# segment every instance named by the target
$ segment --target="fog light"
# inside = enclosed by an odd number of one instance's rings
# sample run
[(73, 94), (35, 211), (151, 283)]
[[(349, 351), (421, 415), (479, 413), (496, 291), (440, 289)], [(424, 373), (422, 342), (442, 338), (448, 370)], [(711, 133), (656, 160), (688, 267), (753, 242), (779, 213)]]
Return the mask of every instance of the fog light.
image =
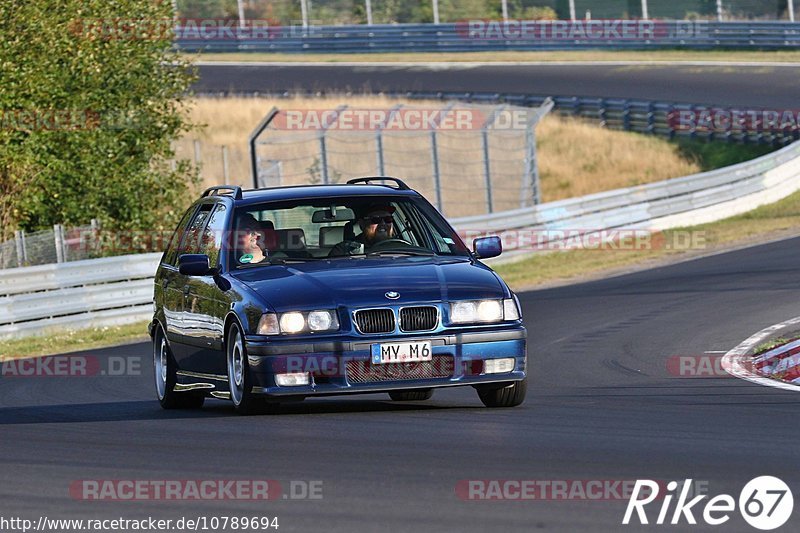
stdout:
[(309, 384), (309, 373), (286, 373), (282, 374), (275, 374), (276, 384), (279, 386), (303, 386)]
[(490, 359), (484, 361), (484, 373), (488, 374), (507, 373), (513, 371), (515, 366), (515, 358), (503, 358), (501, 359)]

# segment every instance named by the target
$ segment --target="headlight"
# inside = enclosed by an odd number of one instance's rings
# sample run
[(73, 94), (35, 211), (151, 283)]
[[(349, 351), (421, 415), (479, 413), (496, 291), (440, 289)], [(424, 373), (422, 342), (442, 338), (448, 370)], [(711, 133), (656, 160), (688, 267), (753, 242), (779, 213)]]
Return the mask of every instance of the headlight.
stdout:
[(506, 320), (517, 320), (520, 318), (518, 309), (513, 299), (507, 299), (503, 300), (494, 300), (464, 301), (451, 303), (450, 308), (450, 321), (454, 324), (493, 323), (500, 322)]
[(283, 313), (279, 316), (274, 313), (267, 313), (263, 314), (259, 322), (257, 333), (261, 335), (294, 334), (304, 332), (334, 331), (339, 329), (339, 324), (336, 311), (332, 310), (316, 310), (318, 311), (304, 312), (295, 311)]
[(335, 317), (330, 311), (314, 311), (310, 313), (309, 312), (307, 321), (309, 329), (313, 331), (323, 331), (331, 329)]
[(301, 331), (305, 328), (305, 319), (302, 313), (296, 312), (289, 312), (282, 315), (280, 319), (280, 323), (281, 331), (287, 333), (297, 333)]

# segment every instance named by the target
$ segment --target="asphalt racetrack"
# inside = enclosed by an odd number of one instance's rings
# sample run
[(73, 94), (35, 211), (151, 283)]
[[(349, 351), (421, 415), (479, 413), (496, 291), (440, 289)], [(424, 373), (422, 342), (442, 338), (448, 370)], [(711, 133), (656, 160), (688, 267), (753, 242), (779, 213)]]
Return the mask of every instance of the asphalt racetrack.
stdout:
[[(0, 389), (0, 494), (4, 516), (67, 518), (179, 518), (183, 516), (279, 516), (280, 531), (582, 531), (653, 530), (658, 508), (650, 509), (651, 526), (621, 526), (626, 500), (514, 501), (471, 501), (460, 498), (455, 488), (467, 480), (697, 480), (712, 494), (738, 494), (749, 479), (762, 475), (780, 476), (799, 495), (797, 397), (793, 392), (764, 387), (730, 377), (682, 377), (667, 370), (669, 357), (727, 351), (756, 330), (797, 315), (799, 239), (793, 239), (600, 281), (520, 294), (530, 336), (529, 355), (531, 378), (527, 403), (515, 409), (484, 409), (472, 389), (438, 390), (431, 401), (403, 405), (388, 401), (387, 395), (315, 399), (289, 407), (282, 415), (238, 417), (228, 402), (210, 399), (201, 411), (165, 412), (155, 400), (149, 344), (87, 352), (103, 361), (111, 356), (141, 363), (140, 375), (81, 377), (3, 377)], [(82, 480), (125, 480), (278, 479), (287, 497), (291, 481), (322, 481), (321, 499), (278, 499), (274, 501), (82, 501), (69, 493), (71, 483)], [(724, 531), (755, 531), (734, 512)], [(718, 529), (684, 522), (670, 531)]]
[(580, 65), (549, 64), (527, 65), (457, 65), (441, 63), (428, 65), (297, 65), (239, 64), (234, 65), (204, 64), (199, 65), (200, 79), (193, 88), (199, 92), (226, 92), (323, 91), (327, 92), (348, 91), (360, 92), (401, 91), (489, 92), (518, 93), (545, 96), (574, 96), (628, 98), (755, 108), (796, 109), (800, 79), (800, 69), (797, 65), (771, 66), (614, 65), (610, 64)]
[[(280, 531), (652, 531), (660, 503), (647, 508), (651, 525), (621, 526), (627, 500), (612, 493), (605, 499), (466, 501), (457, 489), (472, 480), (600, 481), (606, 484), (645, 478), (664, 482), (692, 479), (709, 493), (738, 495), (747, 481), (762, 474), (779, 476), (800, 496), (800, 474), (797, 467), (797, 394), (728, 377), (688, 377), (675, 373), (672, 356), (718, 357), (757, 330), (798, 315), (800, 239), (792, 239), (605, 280), (520, 294), (529, 335), (529, 389), (527, 402), (515, 409), (484, 409), (472, 388), (439, 390), (428, 402), (397, 404), (384, 395), (315, 399), (287, 407), (282, 415), (239, 417), (227, 401), (209, 400), (201, 411), (162, 411), (155, 398), (150, 347), (147, 343), (86, 352), (85, 358), (107, 373), (86, 377), (0, 376), (0, 508), (2, 517), (171, 519), (226, 516), (279, 517)], [(202, 66), (197, 91), (362, 90), (496, 91), (541, 94), (642, 98), (756, 107), (795, 108), (798, 83), (797, 67), (492, 66), (485, 67)], [(279, 480), (281, 490), (272, 501), (86, 501), (69, 488), (82, 480), (242, 480)], [(724, 526), (666, 526), (669, 531), (701, 530), (754, 531), (736, 511)], [(701, 509), (694, 516), (702, 524)]]

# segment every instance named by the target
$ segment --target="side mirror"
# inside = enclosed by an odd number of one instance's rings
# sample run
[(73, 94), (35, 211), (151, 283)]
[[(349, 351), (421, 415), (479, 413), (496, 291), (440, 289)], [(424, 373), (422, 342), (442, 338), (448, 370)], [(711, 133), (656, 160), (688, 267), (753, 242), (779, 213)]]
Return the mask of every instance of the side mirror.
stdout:
[(480, 259), (485, 259), (499, 256), (502, 252), (502, 242), (499, 236), (489, 236), (491, 237), (478, 238), (473, 241), (473, 247), (475, 255)]
[(178, 264), (180, 274), (190, 276), (205, 276), (211, 274), (210, 261), (208, 256), (204, 254), (184, 254), (180, 256), (179, 255)]

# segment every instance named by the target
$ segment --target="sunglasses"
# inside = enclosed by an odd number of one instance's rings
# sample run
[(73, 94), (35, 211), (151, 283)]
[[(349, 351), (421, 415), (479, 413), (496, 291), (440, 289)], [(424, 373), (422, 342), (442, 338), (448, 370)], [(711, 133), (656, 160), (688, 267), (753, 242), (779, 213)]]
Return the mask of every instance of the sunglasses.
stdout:
[(373, 216), (371, 217), (365, 217), (364, 219), (367, 223), (372, 224), (379, 224), (382, 222), (388, 225), (393, 223), (393, 216)]

